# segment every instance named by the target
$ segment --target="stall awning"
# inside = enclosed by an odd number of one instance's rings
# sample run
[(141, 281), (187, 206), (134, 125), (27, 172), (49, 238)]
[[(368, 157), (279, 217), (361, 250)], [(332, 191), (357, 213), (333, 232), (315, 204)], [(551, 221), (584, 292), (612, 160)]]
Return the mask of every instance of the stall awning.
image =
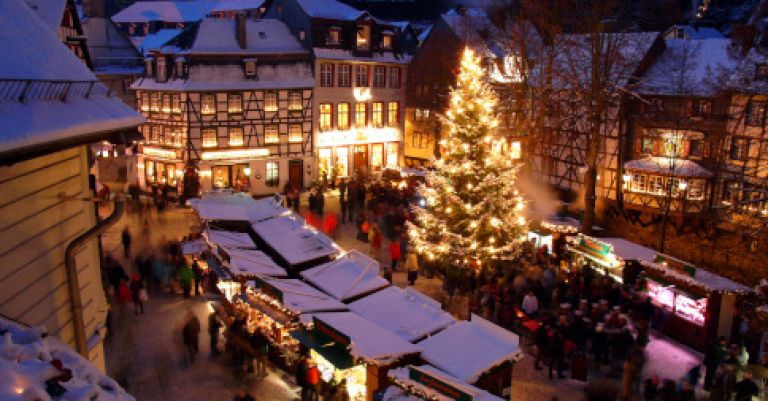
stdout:
[(217, 276), (219, 280), (225, 281), (229, 281), (233, 279), (232, 275), (224, 268), (216, 257), (212, 256), (206, 259), (206, 262), (210, 270), (214, 272)]
[(602, 242), (590, 237), (580, 234), (572, 241), (568, 247), (568, 250), (582, 255), (597, 263), (602, 266), (610, 268), (616, 267), (617, 261), (613, 254), (613, 249), (612, 245)]
[(329, 339), (328, 337), (313, 330), (302, 329), (291, 332), (291, 336), (293, 337), (306, 347), (314, 350), (320, 354), (338, 369), (343, 370), (355, 366), (354, 360), (347, 349), (343, 346)]

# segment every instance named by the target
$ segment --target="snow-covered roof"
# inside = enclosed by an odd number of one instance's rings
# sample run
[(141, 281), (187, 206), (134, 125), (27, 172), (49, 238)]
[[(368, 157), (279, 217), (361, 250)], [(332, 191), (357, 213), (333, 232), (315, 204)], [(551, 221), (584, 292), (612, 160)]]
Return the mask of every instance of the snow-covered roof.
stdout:
[(711, 172), (694, 161), (685, 159), (677, 159), (666, 157), (660, 157), (650, 156), (641, 159), (631, 160), (624, 164), (625, 170), (632, 171), (636, 171), (664, 175), (672, 175), (676, 177), (706, 178), (712, 176)]
[(97, 74), (102, 73), (133, 73), (137, 74), (143, 72), (142, 54), (124, 34), (120, 32), (111, 20), (101, 17), (88, 17), (82, 24), (90, 56)]
[(150, 78), (140, 78), (130, 88), (140, 90), (191, 91), (236, 90), (278, 89), (294, 89), (311, 88), (316, 84), (312, 74), (311, 66), (307, 63), (292, 63), (290, 64), (266, 65), (257, 64), (257, 73), (258, 79), (245, 79), (242, 65), (190, 65), (188, 79), (176, 79), (160, 82)]
[(193, 199), (188, 202), (203, 220), (223, 220), (256, 222), (281, 215), (290, 212), (290, 210), (282, 206), (283, 202), (282, 195), (276, 194), (273, 196), (255, 200), (248, 194), (242, 193), (236, 193), (225, 191), (215, 191), (206, 193), (200, 199)]
[(671, 27), (664, 33), (664, 37), (670, 39), (707, 39), (724, 38), (724, 35), (716, 29), (711, 27), (703, 27), (687, 25), (682, 25), (678, 24)]
[(330, 257), (338, 254), (340, 249), (331, 239), (306, 224), (302, 218), (296, 215), (283, 215), (275, 218), (253, 223), (252, 228), (260, 238), (291, 266), (297, 265), (326, 257)]
[(473, 314), (470, 321), (461, 321), (416, 344), (421, 348), (423, 360), (467, 384), (473, 384), (487, 371), (507, 361), (519, 360), (522, 356), (522, 352), (519, 346), (519, 337), (515, 334)]
[(68, 0), (24, 0), (43, 22), (52, 32), (57, 33), (62, 22), (64, 11), (67, 1)]
[(263, 4), (264, 6), (265, 0), (219, 0), (216, 6), (211, 9), (210, 12), (221, 12), (232, 11), (259, 9)]
[(441, 16), (442, 19), (456, 36), (469, 47), (473, 48), (475, 52), (487, 57), (502, 57), (505, 53), (497, 40), (500, 36), (499, 30), (492, 22), (484, 10), (480, 8), (465, 8), (462, 12), (452, 9)]
[(148, 55), (151, 50), (159, 49), (166, 45), (182, 33), (184, 29), (161, 29), (153, 33), (148, 34), (144, 36), (132, 36), (130, 39), (134, 46), (140, 50), (143, 55)]
[[(503, 401), (502, 399), (486, 391), (462, 382), (455, 378), (429, 365), (413, 366), (409, 366), (392, 369), (387, 373), (389, 377), (398, 381), (406, 388), (414, 388), (430, 397), (429, 400), (436, 401), (456, 401), (455, 397), (448, 396), (444, 393), (445, 389), (444, 387), (437, 388), (425, 385), (424, 382), (432, 382), (427, 380), (421, 381), (415, 380), (411, 378), (411, 372), (413, 369), (415, 374), (426, 374), (435, 379), (439, 380), (438, 386), (442, 384), (446, 384), (454, 390), (457, 390), (470, 396), (473, 401)], [(391, 386), (385, 392), (383, 401), (401, 401), (410, 400), (410, 396), (397, 386)], [(415, 400), (423, 400), (420, 398), (412, 398)]]
[(371, 62), (384, 63), (409, 64), (411, 60), (411, 55), (397, 54), (391, 51), (381, 52), (374, 52), (369, 56), (360, 56), (354, 55), (352, 51), (342, 49), (314, 48), (313, 50), (316, 58), (320, 59), (337, 60), (350, 60)]
[(215, 230), (207, 229), (204, 233), (209, 243), (218, 246), (230, 248), (253, 249), (257, 248), (253, 241), (247, 233), (236, 232), (221, 230)]
[(242, 205), (220, 201), (208, 200), (203, 198), (190, 200), (191, 207), (197, 212), (200, 219), (206, 221), (249, 221), (249, 218)]
[(260, 19), (256, 20), (250, 19), (246, 20), (246, 49), (241, 49), (236, 38), (235, 26), (236, 20), (220, 18), (205, 18), (200, 23), (195, 40), (188, 52), (192, 54), (200, 54), (233, 53), (254, 55), (265, 54), (287, 54), (291, 53), (302, 54), (308, 53), (285, 24), (281, 21), (276, 19)]
[(415, 290), (408, 288), (404, 290), (393, 285), (349, 304), (350, 310), (373, 322), (406, 340), (412, 342), (423, 338), (455, 323), (455, 319), (448, 313), (442, 310), (440, 303)]
[(229, 269), (233, 276), (259, 276), (282, 277), (287, 277), (287, 272), (279, 266), (267, 255), (260, 251), (248, 249), (230, 248), (225, 247), (223, 250), (229, 257)]
[(598, 240), (604, 242), (613, 246), (613, 254), (626, 261), (630, 260), (643, 261), (653, 261), (657, 253), (655, 250), (645, 247), (622, 238), (613, 237), (611, 238), (595, 238)]
[[(729, 69), (724, 73), (718, 75), (717, 82), (721, 90), (733, 90), (749, 94), (764, 94), (768, 93), (768, 80), (760, 79), (756, 79), (757, 65), (764, 64), (768, 64), (768, 57), (763, 49), (752, 48), (747, 54), (737, 59), (736, 65)], [(731, 52), (732, 57), (734, 52)]]
[(360, 316), (351, 312), (341, 312), (339, 313), (325, 313), (313, 314), (314, 318), (319, 320), (346, 336), (352, 341), (349, 347), (350, 353), (355, 357), (360, 358), (369, 363), (383, 365), (393, 362), (403, 356), (419, 353), (419, 348)]
[[(58, 339), (52, 336), (42, 338), (43, 328), (27, 328), (0, 317), (0, 392), (0, 399), (9, 401), (18, 400), (91, 400), (116, 401), (135, 401), (117, 382), (102, 373), (88, 361)], [(62, 373), (51, 363), (56, 360), (61, 361), (62, 368), (71, 370), (72, 378), (62, 384), (66, 390), (60, 397), (51, 397), (46, 390), (46, 381)]]
[(337, 299), (343, 301), (351, 299), (389, 286), (389, 282), (379, 275), (379, 263), (354, 249), (335, 260), (308, 270), (301, 272), (301, 276), (305, 278), (308, 282)]
[(250, 205), (246, 205), (245, 208), (247, 214), (250, 222), (255, 222), (279, 216), (287, 213), (291, 213), (291, 210), (283, 206), (284, 202), (282, 195), (276, 194), (273, 196), (264, 198), (257, 200)]
[(307, 15), (313, 18), (332, 19), (350, 21), (356, 20), (366, 12), (362, 11), (336, 0), (297, 0), (297, 2)]
[(190, 1), (138, 1), (129, 6), (112, 16), (112, 20), (117, 23), (141, 23), (157, 21), (174, 23), (189, 22), (197, 21), (203, 18), (207, 12), (217, 4), (217, 0), (192, 0)]
[(302, 281), (295, 279), (279, 279), (265, 278), (264, 281), (273, 287), (281, 291), (282, 295), (283, 307), (296, 314), (338, 311), (348, 311), (348, 306), (334, 299)]
[[(694, 277), (672, 268), (663, 263), (657, 263), (653, 260), (648, 261), (642, 261), (642, 265), (647, 269), (651, 269), (689, 284), (695, 287), (699, 287), (705, 290), (710, 291), (741, 292), (748, 292), (753, 290), (750, 287), (740, 284), (726, 278), (702, 269), (696, 267)], [(659, 254), (664, 260), (677, 262), (682, 265), (690, 265), (682, 260), (667, 255)]]
[(196, 239), (194, 240), (181, 242), (181, 246), (182, 254), (185, 255), (189, 255), (200, 254), (204, 252), (209, 249), (207, 244), (205, 240), (201, 239)]

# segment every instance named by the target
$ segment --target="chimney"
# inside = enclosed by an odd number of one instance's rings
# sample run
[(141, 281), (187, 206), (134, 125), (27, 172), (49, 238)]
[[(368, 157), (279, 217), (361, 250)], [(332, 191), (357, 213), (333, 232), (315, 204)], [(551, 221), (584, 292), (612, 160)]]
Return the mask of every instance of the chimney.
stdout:
[(83, 12), (84, 16), (89, 17), (105, 17), (106, 12), (105, 5), (103, 0), (83, 0), (82, 4), (83, 8)]
[(236, 38), (239, 45), (241, 49), (246, 49), (247, 47), (246, 17), (245, 13), (241, 12), (236, 15)]

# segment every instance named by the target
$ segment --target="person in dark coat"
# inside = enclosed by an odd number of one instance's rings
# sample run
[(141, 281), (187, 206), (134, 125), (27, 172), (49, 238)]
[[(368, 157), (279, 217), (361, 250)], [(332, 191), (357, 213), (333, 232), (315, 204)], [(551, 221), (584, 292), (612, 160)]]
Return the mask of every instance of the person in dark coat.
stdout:
[(745, 371), (743, 380), (737, 383), (734, 388), (735, 392), (735, 401), (751, 401), (753, 397), (758, 396), (760, 390), (758, 386), (753, 379), (753, 373), (750, 371)]
[(339, 188), (340, 213), (340, 218), (342, 224), (346, 222), (349, 211), (349, 198), (348, 185), (346, 181), (342, 179)]
[(537, 349), (536, 353), (535, 362), (534, 366), (536, 370), (541, 370), (540, 362), (546, 358), (544, 357), (548, 357), (549, 349), (549, 339), (548, 332), (550, 328), (549, 324), (541, 323), (537, 329), (534, 334), (534, 341)]
[(121, 238), (125, 257), (128, 258), (130, 257), (131, 245), (132, 240), (130, 231), (128, 226), (126, 226), (123, 230), (121, 234)]
[(712, 383), (715, 376), (715, 372), (728, 354), (727, 339), (721, 336), (717, 340), (708, 350), (703, 361), (706, 369), (704, 384), (704, 390), (709, 391), (712, 386)]
[(565, 340), (562, 333), (555, 330), (550, 337), (550, 344), (549, 348), (550, 356), (550, 361), (548, 375), (549, 379), (553, 379), (553, 368), (557, 373), (557, 377), (560, 379), (566, 378), (563, 374), (563, 368), (564, 350)]
[(212, 312), (209, 316), (208, 321), (208, 330), (210, 338), (210, 347), (211, 357), (215, 357), (219, 355), (218, 343), (219, 335), (222, 324), (218, 317), (216, 312)]
[(145, 290), (144, 284), (139, 274), (134, 274), (132, 278), (130, 283), (130, 287), (131, 295), (135, 310), (135, 315), (144, 314), (143, 300), (142, 297), (143, 297), (142, 290), (146, 291)]
[(200, 294), (201, 283), (203, 278), (203, 272), (197, 259), (195, 258), (192, 264), (192, 268), (194, 283), (194, 292), (195, 296), (199, 296)]
[(199, 350), (199, 344), (200, 322), (198, 318), (190, 311), (187, 316), (185, 323), (182, 329), (182, 340), (188, 355), (190, 362), (194, 362), (196, 356)]

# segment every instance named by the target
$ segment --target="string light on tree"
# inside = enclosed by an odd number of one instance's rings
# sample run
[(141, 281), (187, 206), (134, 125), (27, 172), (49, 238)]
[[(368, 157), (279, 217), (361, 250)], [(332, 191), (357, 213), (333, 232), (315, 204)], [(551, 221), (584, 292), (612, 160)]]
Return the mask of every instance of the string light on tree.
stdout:
[(519, 256), (522, 240), (527, 234), (527, 222), (523, 214), (525, 202), (517, 189), (517, 173), (519, 165), (493, 146), (493, 140), (498, 121), (495, 113), (497, 100), (493, 91), (484, 79), (486, 75), (479, 57), (467, 48), (463, 55), (456, 85), (450, 95), (450, 107), (441, 118), (447, 133), (440, 142), (443, 151), (441, 159), (435, 162), (435, 170), (428, 173), (429, 186), (420, 187), (419, 192), (427, 200), (428, 208), (415, 208), (416, 222), (409, 224), (408, 232), (418, 252), (429, 259), (460, 267), (498, 266), (498, 261), (513, 260)]

